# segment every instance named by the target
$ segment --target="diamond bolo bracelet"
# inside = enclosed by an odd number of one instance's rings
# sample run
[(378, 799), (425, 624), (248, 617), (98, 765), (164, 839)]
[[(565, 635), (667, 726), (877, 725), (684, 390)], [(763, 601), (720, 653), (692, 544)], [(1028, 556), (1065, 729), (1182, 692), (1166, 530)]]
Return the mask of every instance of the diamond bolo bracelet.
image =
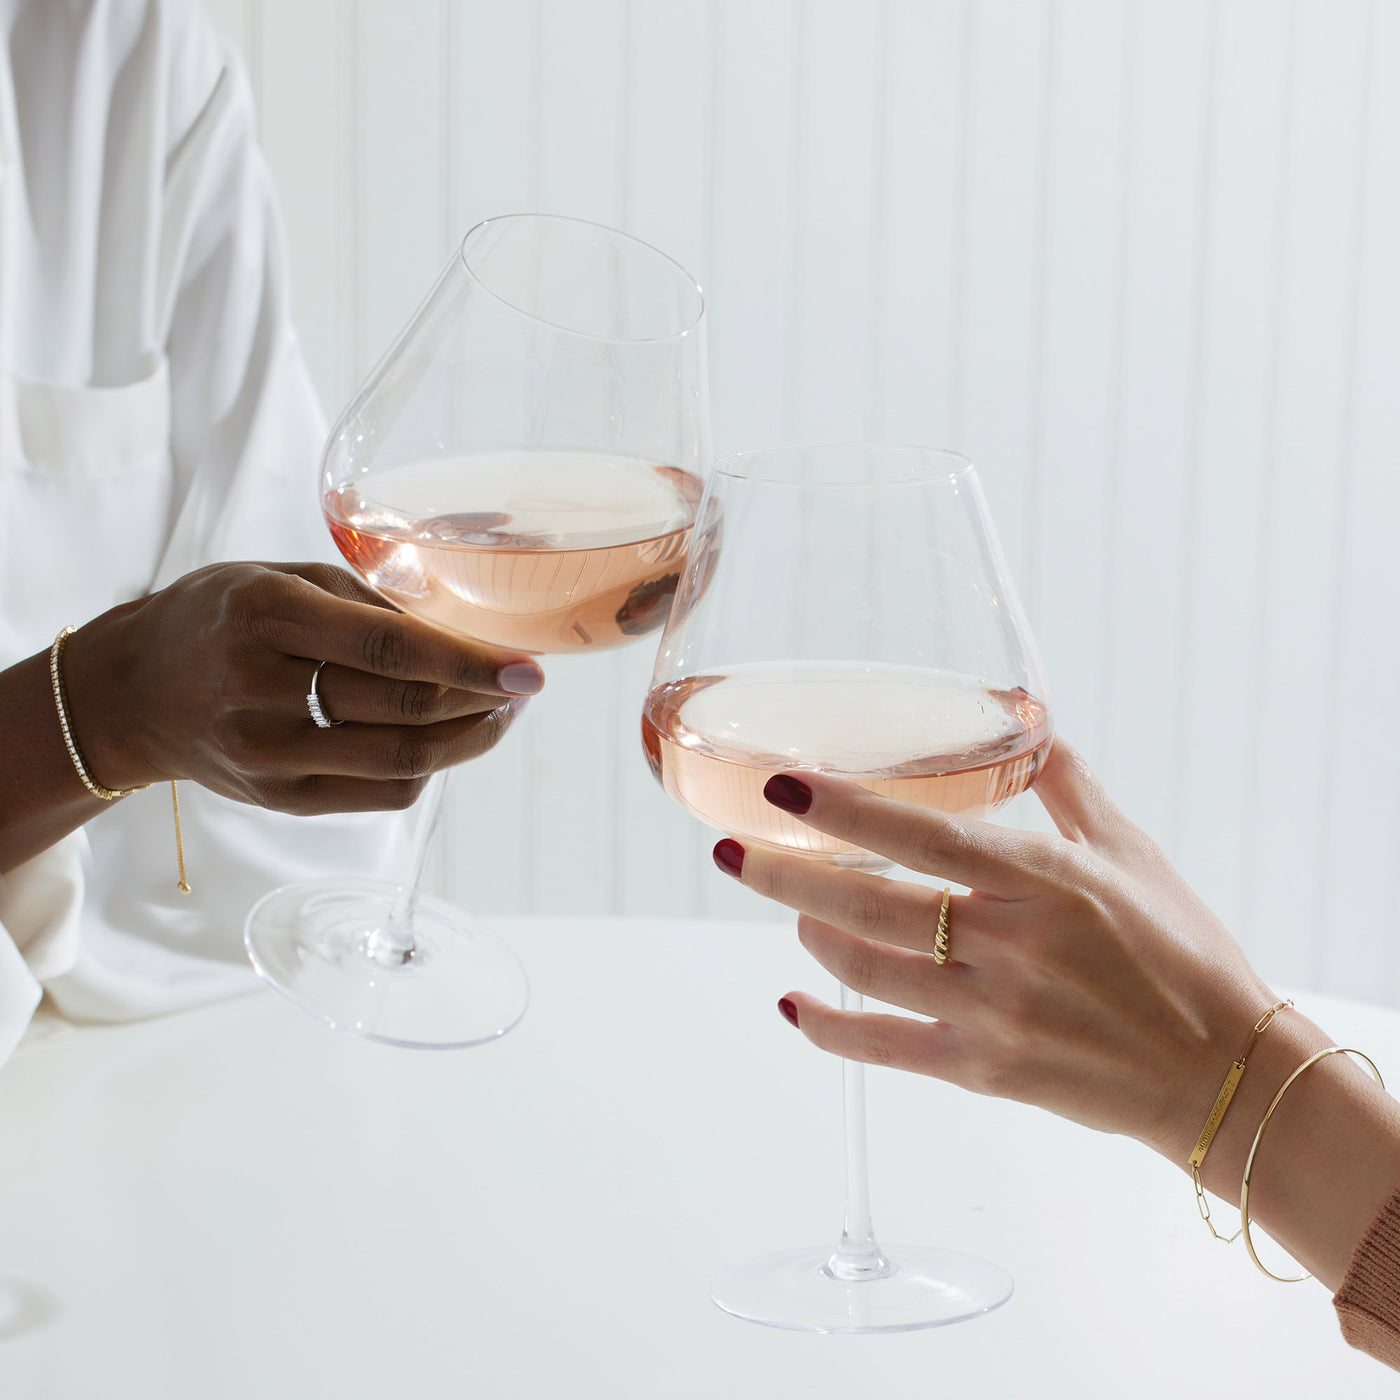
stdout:
[[(78, 777), (89, 793), (105, 802), (111, 802), (148, 789), (149, 784), (123, 789), (108, 788), (96, 781), (86, 763), (74, 735), (62, 665), (65, 646), (77, 629), (68, 624), (59, 632), (50, 650), (49, 665), (52, 691), (59, 723), (66, 749)], [(187, 882), (177, 783), (172, 779), (171, 790), (178, 863), (178, 890), (188, 895), (192, 889)]]

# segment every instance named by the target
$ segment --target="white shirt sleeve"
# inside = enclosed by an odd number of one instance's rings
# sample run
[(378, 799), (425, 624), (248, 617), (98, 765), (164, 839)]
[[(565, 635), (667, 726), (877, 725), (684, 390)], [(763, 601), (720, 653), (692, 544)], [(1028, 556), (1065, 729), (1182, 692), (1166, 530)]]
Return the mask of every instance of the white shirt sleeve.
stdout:
[[(154, 0), (134, 50), (110, 53), (112, 72), (92, 70), (94, 46), (72, 35), (72, 53), (44, 53), (44, 72), (74, 82), (70, 167), (7, 179), (3, 278), (16, 292), (0, 303), (8, 352), (3, 391), (16, 401), (0, 445), (12, 458), (2, 479), (17, 525), (0, 550), (0, 665), (47, 645), (63, 620), (77, 621), (218, 559), (332, 559), (317, 500), (317, 470), (325, 423), (291, 324), (284, 240), (269, 173), (255, 142), (252, 98), (239, 62), (192, 4)], [(70, 1017), (116, 1020), (176, 1009), (257, 985), (242, 949), (243, 918), (260, 895), (281, 884), (330, 873), (392, 875), (406, 860), (405, 819), (382, 814), (297, 819), (236, 803), (183, 783), (180, 805), (192, 895), (178, 894), (169, 786), (158, 786), (113, 804), (54, 848), (0, 879), (0, 1062), (20, 1038), (43, 989)], [(93, 296), (74, 299), (65, 269), (53, 267), (54, 226), (63, 229), (79, 275), (93, 277)], [(38, 597), (20, 555), (25, 547), (69, 554)], [(53, 76), (34, 93), (35, 120), (52, 118)], [(18, 153), (24, 154), (26, 109), (17, 91)], [(24, 218), (14, 217), (15, 198), (31, 201)], [(99, 115), (86, 132), (77, 115)]]

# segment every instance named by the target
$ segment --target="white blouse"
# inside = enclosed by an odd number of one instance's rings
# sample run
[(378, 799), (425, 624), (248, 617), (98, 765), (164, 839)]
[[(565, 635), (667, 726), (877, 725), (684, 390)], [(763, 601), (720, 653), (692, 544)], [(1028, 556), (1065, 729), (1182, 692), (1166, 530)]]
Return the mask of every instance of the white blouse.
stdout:
[[(255, 143), (252, 98), (237, 59), (193, 3), (177, 0), (0, 0), (0, 563), (0, 669), (48, 647), (58, 632), (215, 560), (332, 558), (314, 494), (324, 423), (289, 317), (286, 255), (269, 174)], [(404, 820), (376, 815), (299, 819), (238, 804), (190, 784), (181, 785), (181, 813), (192, 895), (178, 894), (169, 784), (122, 799), (51, 849), (0, 879), (0, 1062), (18, 1042), (44, 990), (67, 1016), (112, 1020), (173, 1010), (254, 986), (241, 941), (245, 913), (257, 898), (276, 885), (337, 871), (387, 874), (402, 868)]]

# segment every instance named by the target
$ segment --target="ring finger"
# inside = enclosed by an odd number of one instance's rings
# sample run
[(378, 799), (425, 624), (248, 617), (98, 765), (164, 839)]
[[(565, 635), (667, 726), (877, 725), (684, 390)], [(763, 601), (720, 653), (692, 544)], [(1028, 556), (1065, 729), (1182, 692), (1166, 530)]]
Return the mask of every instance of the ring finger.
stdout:
[(325, 717), (334, 723), (345, 722), (398, 725), (425, 725), (482, 713), (501, 707), (504, 697), (451, 688), (427, 682), (399, 680), (333, 664), (289, 660), (284, 668), (287, 690), (296, 695), (302, 716), (311, 722), (307, 699), (313, 684)]
[(871, 941), (805, 914), (798, 921), (798, 937), (807, 951), (845, 986), (862, 995), (927, 1016), (956, 1021), (961, 1010), (967, 1005), (972, 969), (952, 961), (940, 967), (929, 955)]
[[(861, 872), (842, 869), (803, 857), (785, 855), (756, 848), (744, 848), (738, 878), (753, 891), (864, 938), (926, 954), (933, 953), (944, 891)], [(948, 927), (950, 939), (955, 921), (959, 931), (959, 944), (952, 956), (961, 963), (975, 963), (986, 899), (961, 896), (950, 898)], [(731, 875), (737, 842), (730, 842), (722, 854), (716, 847), (716, 862)]]
[(287, 767), (303, 775), (397, 781), (419, 778), (482, 755), (500, 739), (518, 711), (520, 699), (501, 704), (491, 711), (434, 724), (413, 726), (360, 724), (322, 732), (308, 723), (304, 731), (282, 741), (280, 753)]

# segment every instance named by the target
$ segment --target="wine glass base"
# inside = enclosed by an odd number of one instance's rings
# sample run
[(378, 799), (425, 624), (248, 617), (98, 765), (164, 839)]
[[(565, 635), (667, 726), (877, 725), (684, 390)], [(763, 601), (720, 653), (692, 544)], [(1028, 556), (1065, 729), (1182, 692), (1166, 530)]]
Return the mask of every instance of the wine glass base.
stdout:
[(830, 1246), (798, 1249), (741, 1263), (722, 1272), (711, 1284), (711, 1299), (723, 1310), (740, 1319), (778, 1328), (817, 1333), (881, 1333), (931, 1328), (967, 1320), (996, 1309), (1010, 1299), (1014, 1286), (1011, 1276), (994, 1263), (960, 1252), (926, 1247), (897, 1247), (885, 1251), (893, 1270), (886, 1276), (850, 1281), (838, 1279), (826, 1268), (832, 1253)]
[(250, 910), (245, 927), (245, 947), (258, 974), (284, 996), (333, 1028), (397, 1046), (440, 1049), (465, 1048), (499, 1038), (519, 1021), (528, 1006), (528, 983), (521, 963), (507, 944), (464, 912), (443, 901), (420, 894), (414, 912), (414, 950), (406, 962), (376, 959), (370, 942), (385, 925), (399, 891), (394, 883), (338, 876), (282, 887), (266, 895)]

